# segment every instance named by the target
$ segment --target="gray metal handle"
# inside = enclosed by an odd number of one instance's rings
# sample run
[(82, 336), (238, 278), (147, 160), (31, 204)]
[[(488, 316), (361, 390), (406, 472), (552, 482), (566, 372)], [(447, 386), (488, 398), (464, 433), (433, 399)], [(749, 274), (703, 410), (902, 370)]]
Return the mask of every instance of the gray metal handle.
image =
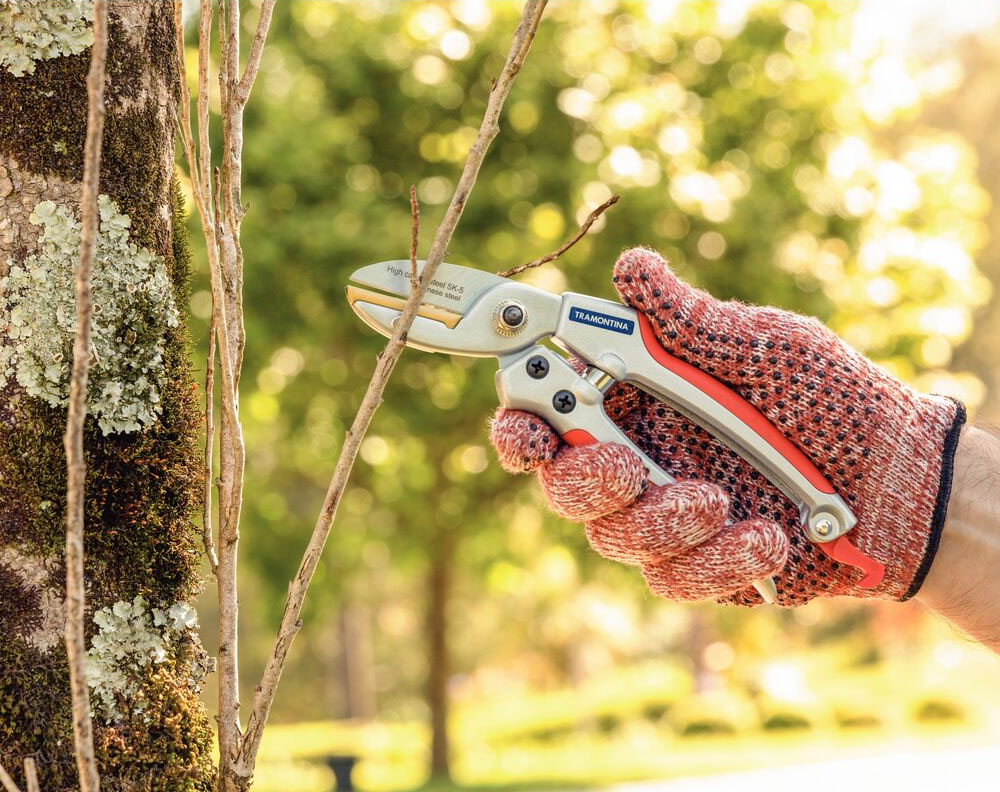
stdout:
[[(584, 432), (586, 436), (575, 435), (582, 442), (610, 442), (626, 446), (638, 456), (648, 471), (650, 482), (660, 486), (672, 483), (676, 480), (631, 441), (621, 428), (608, 417), (603, 407), (604, 393), (614, 381), (599, 369), (592, 370), (597, 374), (589, 377), (578, 374), (565, 358), (544, 346), (537, 345), (520, 354), (504, 358), (496, 376), (496, 387), (501, 407), (534, 413), (546, 421), (567, 441), (573, 442), (575, 433)], [(777, 592), (773, 580), (768, 578), (752, 583), (766, 603), (775, 603)]]
[[(685, 371), (683, 361), (677, 361), (679, 369), (687, 378), (654, 358), (642, 336), (642, 324), (646, 319), (628, 306), (580, 294), (565, 293), (554, 340), (576, 355), (619, 381), (629, 381), (688, 416), (757, 468), (792, 500), (799, 504), (806, 534), (813, 542), (829, 542), (849, 531), (857, 522), (851, 510), (815, 470), (812, 480), (789, 459), (799, 454), (801, 468), (816, 468), (759, 413), (760, 421), (772, 430), (770, 440), (734, 410), (733, 402), (742, 402), (747, 410), (757, 411), (724, 386), (699, 370)], [(699, 377), (713, 381), (719, 399), (692, 381)], [(817, 478), (827, 485), (822, 489), (816, 485)], [(784, 452), (775, 446), (783, 440)]]

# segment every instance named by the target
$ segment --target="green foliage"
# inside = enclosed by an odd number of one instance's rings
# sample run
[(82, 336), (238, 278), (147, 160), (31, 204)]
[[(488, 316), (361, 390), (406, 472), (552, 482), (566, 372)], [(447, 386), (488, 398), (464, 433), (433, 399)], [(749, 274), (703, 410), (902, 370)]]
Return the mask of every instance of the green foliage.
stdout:
[[(895, 372), (926, 387), (976, 400), (976, 378), (943, 370), (989, 290), (972, 259), (982, 242), (980, 217), (986, 206), (968, 146), (918, 122), (922, 95), (872, 108), (869, 68), (878, 53), (856, 54), (851, 48), (850, 4), (760, 3), (741, 21), (724, 20), (715, 3), (682, 3), (668, 12), (637, 3), (552, 4), (516, 85), (447, 259), (496, 271), (551, 251), (613, 190), (624, 197), (565, 258), (523, 276), (538, 286), (613, 296), (608, 269), (622, 248), (642, 243), (662, 250), (681, 275), (720, 296), (815, 313)], [(342, 292), (350, 271), (365, 263), (407, 255), (410, 226), (406, 186), (418, 185), (425, 252), (455, 183), (516, 20), (516, 4), (393, 4), (300, 2), (278, 7), (260, 77), (247, 113), (244, 177), (247, 323), (246, 369), (241, 389), (248, 457), (243, 556), (253, 576), (246, 635), (269, 637), (344, 436), (383, 343), (348, 311)], [(717, 643), (730, 652), (732, 667), (816, 642), (876, 662), (870, 618), (854, 606), (817, 605), (801, 614), (676, 607), (644, 598), (640, 576), (590, 555), (580, 530), (545, 515), (533, 487), (499, 472), (486, 442), (486, 420), (496, 405), (491, 363), (407, 351), (364, 445), (308, 602), (304, 629), (275, 710), (276, 719), (345, 713), (340, 681), (317, 694), (316, 677), (340, 680), (340, 638), (330, 626), (343, 598), (367, 604), (373, 614), (378, 701), (383, 717), (424, 717), (420, 692), (425, 669), (421, 623), (428, 561), (445, 540), (457, 539), (451, 618), (455, 696), (491, 696), (511, 686), (555, 687), (606, 665), (677, 652), (699, 667)], [(202, 339), (210, 300), (203, 272), (192, 301)]]

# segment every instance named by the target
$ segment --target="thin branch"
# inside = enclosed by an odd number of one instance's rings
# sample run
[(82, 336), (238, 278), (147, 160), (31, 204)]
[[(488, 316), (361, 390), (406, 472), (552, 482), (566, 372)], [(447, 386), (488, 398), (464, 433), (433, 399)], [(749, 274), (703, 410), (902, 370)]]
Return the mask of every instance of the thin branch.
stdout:
[[(197, 111), (199, 142), (200, 185), (206, 204), (210, 188), (211, 156), (209, 118), (211, 51), (211, 32), (213, 16), (212, 0), (201, 0), (200, 7), (198, 43), (198, 84)], [(206, 234), (206, 242), (214, 246), (214, 228), (210, 241)], [(189, 162), (189, 167), (193, 168), (193, 163)]]
[(380, 403), (388, 380), (405, 345), (405, 339), (419, 306), (452, 238), (489, 147), (499, 131), (500, 112), (530, 47), (547, 0), (526, 0), (505, 66), (490, 93), (486, 110), (478, 134), (470, 149), (461, 177), (442, 221), (437, 230), (416, 290), (412, 291), (394, 327), (392, 336), (377, 360), (374, 372), (355, 418), (346, 436), (320, 512), (297, 573), (290, 583), (281, 622), (275, 642), (260, 681), (255, 690), (253, 707), (244, 735), (240, 759), (242, 774), (252, 772), (269, 712), (291, 645), (301, 626), (300, 617), (305, 597), (327, 539), (362, 440)]
[(417, 258), (420, 223), (420, 212), (417, 198), (415, 185), (411, 185), (409, 194), (411, 211), (411, 234), (410, 257), (410, 275), (411, 291), (416, 291), (418, 287)]
[[(232, 767), (243, 740), (239, 716), (237, 558), (245, 453), (238, 411), (238, 386), (243, 354), (242, 255), (239, 238), (243, 208), (239, 204), (241, 166), (243, 107), (236, 99), (240, 14), (238, 0), (218, 0), (220, 114), (222, 121), (221, 166), (213, 169), (209, 133), (209, 91), (214, 0), (201, 0), (198, 40), (199, 68), (197, 107), (199, 152), (196, 158), (192, 136), (181, 132), (202, 228), (205, 237), (212, 294), (212, 314), (206, 375), (206, 440), (204, 480), (204, 541), (219, 593), (219, 788), (225, 792), (247, 789), (248, 781), (237, 776)], [(217, 351), (220, 376), (219, 455), (217, 545), (213, 540), (211, 524), (212, 449), (214, 444), (214, 370)], [(244, 75), (250, 84), (256, 65)], [(270, 19), (270, 9), (263, 15)]]
[(194, 150), (193, 134), (190, 119), (190, 90), (188, 85), (184, 41), (183, 14), (183, 1), (175, 0), (174, 5), (174, 18), (180, 94), (180, 106), (177, 112), (177, 125), (180, 132), (184, 149), (189, 162), (193, 192), (197, 192), (201, 186), (198, 181), (198, 165)]
[[(217, 223), (213, 223), (209, 215), (212, 206), (207, 195), (211, 184), (209, 173), (211, 154), (208, 123), (208, 82), (212, 17), (211, 0), (203, 0), (200, 7), (199, 34), (199, 92), (197, 100), (200, 157), (196, 151), (190, 120), (190, 100), (184, 51), (183, 4), (175, 1), (174, 14), (181, 100), (177, 122), (188, 167), (194, 199), (206, 240), (210, 269), (213, 273), (218, 267), (216, 237)], [(216, 330), (216, 310), (213, 291), (213, 308), (206, 371), (206, 436), (203, 504), (203, 541), (213, 574), (217, 574), (218, 560), (212, 533), (212, 457), (214, 442), (213, 404), (214, 370)]]
[(256, 79), (260, 64), (266, 38), (271, 21), (273, 10), (276, 0), (263, 0), (260, 9), (260, 15), (245, 69), (235, 91), (235, 98), (241, 105), (245, 105), (249, 98), (251, 89)]
[(242, 253), (240, 245), (240, 225), (243, 210), (240, 203), (243, 120), (243, 106), (236, 99), (239, 65), (240, 8), (238, 0), (219, 0), (220, 112), (222, 123), (221, 168), (215, 172), (220, 191), (215, 209), (218, 252), (212, 276), (213, 301), (216, 309), (222, 386), (220, 423), (219, 506), (219, 565), (216, 577), (219, 603), (219, 684), (218, 710), (220, 762), (219, 766), (220, 788), (224, 792), (242, 791), (249, 787), (249, 778), (241, 778), (235, 766), (242, 744), (239, 691), (238, 596), (238, 548), (245, 462), (245, 449), (238, 410), (238, 390), (245, 339), (242, 299)]
[(556, 250), (544, 256), (502, 272), (496, 273), (501, 277), (508, 278), (530, 269), (557, 259), (585, 236), (595, 221), (611, 206), (619, 201), (620, 195), (615, 194), (610, 198), (591, 212), (581, 226), (577, 233)]
[(35, 760), (31, 757), (24, 758), (24, 765), (26, 780), (27, 792), (40, 792), (40, 787), (37, 775)]
[(205, 428), (206, 434), (204, 456), (203, 485), (203, 541), (212, 574), (218, 574), (218, 558), (213, 537), (212, 520), (213, 454), (215, 436), (214, 415), (214, 388), (217, 324), (215, 311), (213, 306), (209, 330), (208, 350), (206, 358), (205, 393), (206, 402), (205, 409)]
[(20, 788), (18, 787), (16, 783), (3, 766), (4, 765), (0, 764), (0, 784), (6, 792), (21, 792)]
[(86, 416), (92, 304), (91, 299), (91, 278), (97, 243), (99, 213), (98, 202), (102, 137), (105, 117), (104, 92), (108, 39), (107, 5), (105, 0), (95, 0), (93, 22), (94, 40), (87, 82), (88, 114), (81, 201), (81, 250), (76, 275), (76, 324), (67, 423), (64, 441), (67, 462), (66, 595), (66, 615), (65, 638), (68, 656), (72, 699), (74, 743), (81, 792), (99, 792), (100, 782), (94, 750), (89, 694), (85, 664), (86, 639), (85, 630), (84, 534), (86, 461), (84, 456), (83, 435)]

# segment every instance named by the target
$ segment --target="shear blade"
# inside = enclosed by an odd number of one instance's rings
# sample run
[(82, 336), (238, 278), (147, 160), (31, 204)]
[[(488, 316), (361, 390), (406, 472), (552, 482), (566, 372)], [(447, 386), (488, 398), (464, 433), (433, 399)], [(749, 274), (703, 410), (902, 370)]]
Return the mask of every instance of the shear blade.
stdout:
[[(487, 290), (508, 281), (488, 272), (452, 264), (442, 263), (437, 269), (423, 299), (424, 303), (464, 315), (472, 303)], [(411, 290), (410, 274), (411, 270), (410, 260), (391, 260), (365, 266), (352, 273), (350, 279), (356, 283), (403, 297), (408, 296)], [(417, 261), (418, 274), (423, 272), (424, 261)]]
[[(422, 305), (414, 320), (407, 335), (406, 346), (430, 352), (440, 352), (477, 357), (490, 357), (493, 351), (475, 348), (475, 344), (469, 344), (470, 337), (452, 330), (442, 315), (450, 313), (433, 307), (426, 311)], [(376, 302), (366, 300), (363, 295), (351, 303), (352, 310), (370, 327), (385, 336), (391, 336), (395, 322), (401, 314), (401, 310), (385, 303), (382, 299)]]

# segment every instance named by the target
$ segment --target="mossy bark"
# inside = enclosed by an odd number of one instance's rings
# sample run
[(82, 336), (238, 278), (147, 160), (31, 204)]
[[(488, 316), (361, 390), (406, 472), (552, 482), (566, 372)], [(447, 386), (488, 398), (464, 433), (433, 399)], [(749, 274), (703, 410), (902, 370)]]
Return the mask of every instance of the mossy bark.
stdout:
[[(65, 463), (62, 442), (66, 414), (24, 393), (12, 380), (0, 394), (0, 760), (20, 780), (23, 757), (36, 757), (43, 789), (54, 792), (77, 789), (72, 749), (69, 689), (62, 630)], [(193, 518), (200, 505), (199, 413), (197, 392), (189, 362), (189, 342), (183, 322), (166, 332), (160, 420), (142, 432), (104, 435), (88, 417), (85, 442), (87, 475), (85, 544), (89, 641), (95, 629), (88, 616), (98, 609), (141, 594), (150, 605), (163, 608), (192, 598), (197, 590), (200, 547)], [(177, 99), (176, 48), (172, 3), (110, 3), (110, 37), (100, 192), (111, 197), (131, 220), (131, 240), (164, 258), (177, 306), (182, 312), (188, 298), (189, 258), (179, 191), (173, 176), (173, 124)], [(38, 61), (33, 74), (16, 77), (0, 68), (0, 275), (37, 250), (38, 230), (27, 218), (39, 201), (52, 200), (78, 212), (87, 103), (85, 83), (90, 50), (79, 55)], [(140, 713), (126, 712), (117, 723), (94, 723), (103, 790), (210, 790), (214, 784), (210, 727), (204, 708), (186, 677), (187, 665), (169, 658), (149, 672), (146, 708)], [(0, 343), (14, 343), (6, 334), (0, 314)]]

